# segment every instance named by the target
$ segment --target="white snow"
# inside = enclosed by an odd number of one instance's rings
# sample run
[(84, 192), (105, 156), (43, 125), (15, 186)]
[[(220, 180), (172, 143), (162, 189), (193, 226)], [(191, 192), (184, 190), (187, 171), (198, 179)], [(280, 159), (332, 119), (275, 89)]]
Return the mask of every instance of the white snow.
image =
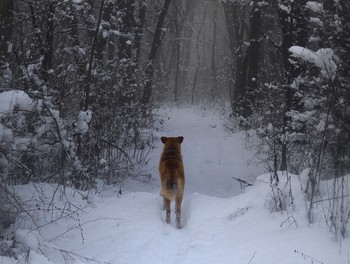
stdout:
[(318, 13), (323, 11), (323, 4), (315, 1), (309, 1), (306, 3), (306, 7), (310, 9), (312, 11)]
[(22, 244), (23, 247), (30, 250), (37, 251), (39, 248), (40, 240), (41, 240), (40, 236), (36, 231), (32, 231), (28, 230), (18, 229), (15, 233), (16, 240), (17, 242)]
[(92, 118), (92, 111), (88, 110), (86, 111), (81, 111), (78, 116), (78, 119), (75, 125), (77, 126), (75, 128), (76, 132), (84, 134), (85, 133), (89, 130), (89, 124)]
[(291, 11), (290, 7), (288, 7), (282, 4), (279, 4), (278, 7), (282, 10), (289, 14)]
[(104, 39), (108, 37), (109, 33), (107, 31), (103, 31), (102, 34), (102, 36)]
[(321, 19), (313, 17), (310, 18), (310, 22), (311, 22), (321, 27), (323, 26), (323, 23)]
[(0, 140), (1, 144), (8, 144), (13, 138), (13, 134), (11, 129), (4, 127), (1, 123), (0, 126)]
[(13, 44), (12, 43), (8, 43), (7, 50), (8, 53), (12, 53), (13, 49)]
[[(253, 154), (245, 149), (242, 133), (232, 135), (225, 131), (220, 116), (199, 108), (188, 107), (179, 109), (162, 110), (157, 114), (165, 118), (163, 129), (156, 135), (182, 135), (185, 139), (182, 146), (186, 173), (186, 183), (182, 219), (184, 226), (181, 230), (176, 228), (173, 221), (170, 225), (166, 224), (159, 189), (157, 166), (162, 144), (158, 142), (151, 154), (148, 170), (156, 180), (152, 183), (135, 186), (130, 179), (124, 188), (122, 196), (118, 194), (119, 187), (109, 187), (94, 196), (90, 196), (90, 202), (80, 196), (85, 194), (68, 188), (64, 190), (48, 184), (19, 186), (17, 190), (23, 196), (32, 197), (32, 189), (43, 189), (42, 196), (49, 197), (54, 210), (44, 217), (37, 214), (35, 221), (41, 227), (38, 231), (41, 237), (36, 237), (26, 231), (37, 227), (27, 222), (20, 232), (27, 234), (21, 240), (30, 248), (28, 264), (79, 264), (96, 263), (156, 264), (160, 263), (193, 264), (219, 263), (224, 264), (300, 264), (309, 263), (342, 264), (349, 263), (350, 247), (350, 238), (343, 239), (341, 244), (333, 240), (324, 220), (324, 213), (327, 209), (327, 205), (319, 203), (315, 204), (316, 223), (310, 225), (307, 220), (304, 195), (305, 179), (289, 174), (291, 182), (287, 184), (287, 174), (279, 174), (281, 191), (286, 194), (290, 185), (294, 198), (294, 205), (286, 204), (287, 209), (284, 213), (274, 211), (270, 183), (270, 175), (266, 174), (255, 178), (264, 171), (261, 167), (247, 166), (247, 162)], [(232, 175), (255, 183), (243, 192), (239, 189), (239, 183), (232, 179)], [(0, 263), (25, 263), (25, 258), (15, 261), (7, 257), (0, 257)], [(62, 208), (66, 208), (70, 217), (61, 217)], [(75, 205), (67, 208), (68, 201)], [(57, 192), (55, 198), (51, 199), (53, 192)], [(59, 219), (48, 224), (54, 217)], [(43, 197), (38, 197), (39, 201), (44, 202)]]
[(33, 101), (24, 91), (16, 90), (9, 90), (11, 91), (7, 91), (0, 93), (0, 118), (4, 115), (11, 113), (12, 113), (15, 108), (18, 108), (18, 110), (31, 110), (34, 105)]
[[(35, 105), (33, 101), (24, 91), (14, 90), (2, 92), (0, 94), (0, 119), (3, 117), (16, 111), (28, 111), (34, 109)], [(0, 123), (0, 148), (2, 147), (3, 155), (6, 151), (4, 150), (10, 145), (13, 140), (13, 133), (11, 129), (7, 127)], [(2, 166), (1, 170), (5, 170), (6, 166), (3, 165), (7, 164), (6, 159), (0, 158), (0, 162)], [(24, 148), (26, 147), (21, 144), (25, 141), (18, 142), (20, 141), (16, 140), (18, 144), (18, 149)], [(23, 119), (19, 118), (17, 122), (17, 126), (20, 127)]]
[(293, 46), (289, 48), (289, 50), (294, 56), (300, 58), (305, 61), (308, 62), (312, 63), (321, 70), (321, 73), (328, 78), (333, 80), (335, 77), (337, 69), (337, 65), (334, 61), (334, 53), (332, 49), (328, 48), (324, 48), (320, 49), (315, 52), (311, 50), (304, 47), (297, 46)]
[[(231, 177), (244, 179), (248, 181), (254, 181), (256, 177), (264, 173), (265, 169), (261, 166), (257, 167), (251, 164), (257, 162), (252, 152), (245, 149), (244, 132), (233, 134), (226, 131), (223, 125), (223, 116), (203, 108), (184, 107), (177, 109), (163, 110), (158, 114), (166, 117), (166, 122), (163, 130), (156, 133), (159, 138), (162, 136), (184, 136), (182, 152), (184, 161), (186, 178), (186, 189), (191, 193), (197, 193), (220, 197), (229, 197), (241, 193), (240, 184)], [(160, 153), (163, 146), (159, 139), (152, 154), (151, 152), (150, 170), (155, 179), (158, 181), (158, 165)]]

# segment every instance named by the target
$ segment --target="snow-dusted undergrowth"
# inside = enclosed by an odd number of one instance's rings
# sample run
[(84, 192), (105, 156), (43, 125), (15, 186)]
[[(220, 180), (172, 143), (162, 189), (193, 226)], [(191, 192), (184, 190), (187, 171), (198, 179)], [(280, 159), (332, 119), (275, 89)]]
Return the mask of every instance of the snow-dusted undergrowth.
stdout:
[[(283, 213), (274, 211), (274, 201), (270, 186), (270, 175), (261, 173), (263, 168), (247, 166), (247, 162), (253, 155), (244, 149), (243, 135), (238, 134), (232, 135), (226, 133), (218, 116), (205, 111), (192, 108), (173, 109), (169, 112), (163, 110), (159, 113), (166, 117), (163, 129), (158, 135), (184, 135), (183, 151), (187, 178), (186, 193), (183, 205), (183, 228), (179, 230), (172, 224), (167, 226), (162, 208), (162, 200), (158, 193), (158, 182), (157, 165), (162, 143), (157, 144), (151, 155), (148, 169), (155, 181), (146, 184), (129, 181), (122, 187), (123, 195), (118, 194), (119, 188), (106, 189), (95, 195), (90, 193), (90, 198), (86, 200), (87, 193), (79, 193), (71, 189), (64, 190), (48, 185), (29, 185), (16, 187), (19, 193), (31, 200), (30, 206), (55, 208), (49, 213), (38, 213), (35, 219), (19, 222), (21, 229), (16, 232), (17, 239), (22, 245), (24, 252), (20, 261), (0, 256), (0, 263), (23, 263), (27, 261), (31, 264), (67, 263), (71, 264), (90, 263), (153, 263), (232, 263), (287, 264), (310, 263), (339, 264), (350, 263), (350, 239), (343, 240), (341, 245), (333, 240), (324, 220), (324, 211), (328, 209), (326, 203), (318, 203), (315, 212), (315, 222), (312, 226), (308, 223), (304, 197), (305, 180), (294, 175), (280, 174), (279, 191), (285, 195), (286, 209)], [(238, 182), (231, 177), (253, 181), (254, 185), (241, 192)], [(41, 197), (32, 197), (34, 188), (43, 190)], [(292, 206), (288, 198), (290, 186), (294, 198)], [(55, 198), (51, 200), (52, 192), (56, 192)], [(259, 173), (263, 175), (256, 178)]]

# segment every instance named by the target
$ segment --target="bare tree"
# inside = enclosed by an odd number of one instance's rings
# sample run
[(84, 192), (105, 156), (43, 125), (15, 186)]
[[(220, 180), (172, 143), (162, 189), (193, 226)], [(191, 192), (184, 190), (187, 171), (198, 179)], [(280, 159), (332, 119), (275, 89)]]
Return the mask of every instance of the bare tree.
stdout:
[(167, 12), (171, 2), (171, 0), (165, 0), (164, 3), (163, 7), (158, 17), (158, 19), (150, 52), (149, 53), (147, 64), (145, 71), (145, 82), (142, 100), (141, 100), (143, 104), (148, 104), (150, 101), (152, 94), (152, 85), (154, 70), (154, 64), (158, 49), (161, 44), (161, 38), (162, 28), (164, 24)]
[(201, 35), (201, 33), (203, 29), (207, 14), (207, 11), (208, 5), (206, 5), (204, 10), (204, 14), (202, 20), (202, 21), (198, 30), (196, 38), (196, 48), (197, 64), (195, 69), (194, 78), (192, 85), (191, 96), (191, 104), (194, 104), (195, 99), (195, 95), (197, 84), (198, 75), (201, 64), (202, 63), (200, 55), (199, 43), (199, 39)]
[[(11, 39), (12, 29), (13, 17), (14, 1), (9, 0), (5, 0), (0, 3), (0, 30), (1, 28), (0, 41), (1, 45), (0, 46), (0, 58), (5, 57), (5, 59), (8, 55), (9, 46), (9, 42)], [(2, 59), (1, 62), (3, 61)]]
[[(248, 42), (249, 27), (247, 19), (247, 16), (249, 8), (246, 4), (237, 1), (237, 2), (223, 2), (226, 24), (228, 33), (229, 41), (231, 51), (231, 55), (234, 59), (235, 63), (231, 65), (232, 74), (235, 80), (233, 85), (231, 87), (230, 93), (231, 99), (230, 97), (231, 105), (232, 109), (239, 109), (239, 106), (235, 104), (238, 103), (239, 104), (241, 98), (243, 98), (245, 93), (243, 82), (244, 78), (243, 71), (245, 61), (244, 51), (245, 53), (246, 46), (244, 45), (247, 40)], [(238, 113), (238, 111), (233, 111)]]
[(216, 56), (217, 34), (218, 20), (217, 15), (218, 17), (218, 4), (219, 3), (215, 2), (215, 6), (213, 12), (213, 34), (212, 39), (211, 58), (211, 78), (212, 82), (211, 95), (213, 102), (218, 93), (217, 73)]

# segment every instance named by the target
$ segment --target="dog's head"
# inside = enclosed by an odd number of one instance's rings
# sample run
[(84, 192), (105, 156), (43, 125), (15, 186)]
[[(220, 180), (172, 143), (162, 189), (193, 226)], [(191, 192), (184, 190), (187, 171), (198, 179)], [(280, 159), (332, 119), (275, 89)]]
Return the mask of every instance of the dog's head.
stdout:
[(184, 138), (185, 137), (180, 136), (178, 137), (161, 137), (161, 140), (164, 145), (164, 150), (169, 149), (174, 149), (180, 152), (181, 152), (181, 143), (183, 142)]

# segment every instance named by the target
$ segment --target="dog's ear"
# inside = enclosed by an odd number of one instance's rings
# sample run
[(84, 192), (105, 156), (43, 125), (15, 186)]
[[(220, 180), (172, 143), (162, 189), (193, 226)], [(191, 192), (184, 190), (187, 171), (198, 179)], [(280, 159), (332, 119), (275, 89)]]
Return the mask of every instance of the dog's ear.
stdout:
[(161, 137), (161, 140), (164, 145), (167, 141), (167, 137)]
[(179, 136), (178, 138), (178, 142), (181, 143), (183, 142), (184, 138), (183, 136)]

